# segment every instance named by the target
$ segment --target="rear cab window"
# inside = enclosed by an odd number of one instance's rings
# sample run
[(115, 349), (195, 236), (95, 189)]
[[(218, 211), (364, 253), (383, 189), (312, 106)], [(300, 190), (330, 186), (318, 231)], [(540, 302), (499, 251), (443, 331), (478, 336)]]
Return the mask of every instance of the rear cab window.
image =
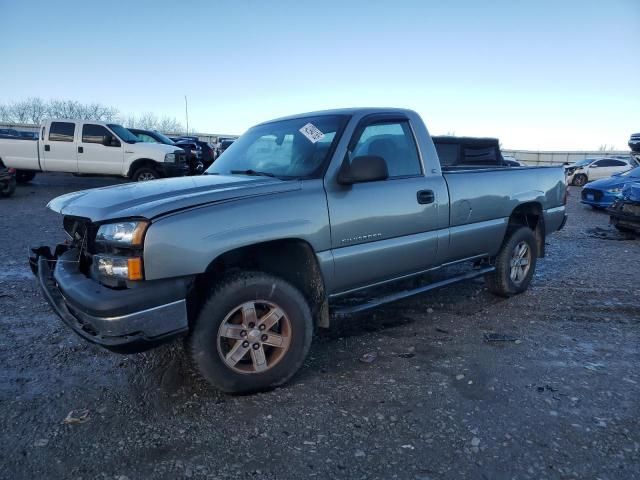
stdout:
[(74, 142), (75, 124), (71, 122), (51, 122), (49, 130), (49, 135), (48, 137), (49, 141), (64, 142)]

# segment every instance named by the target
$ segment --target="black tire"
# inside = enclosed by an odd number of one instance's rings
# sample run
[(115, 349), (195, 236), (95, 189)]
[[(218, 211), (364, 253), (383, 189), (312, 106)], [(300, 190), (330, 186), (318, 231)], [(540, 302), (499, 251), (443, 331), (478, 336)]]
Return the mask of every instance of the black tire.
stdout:
[[(530, 228), (523, 226), (511, 232), (503, 244), (496, 258), (495, 263), (496, 270), (485, 276), (485, 281), (488, 288), (492, 293), (503, 297), (507, 297), (524, 292), (528, 287), (534, 274), (537, 260), (537, 248), (535, 236)], [(512, 278), (512, 262), (515, 251), (522, 243), (526, 244), (528, 249), (529, 255), (527, 258), (529, 267), (524, 275), (516, 280)]]
[(619, 231), (623, 233), (635, 233), (633, 229), (623, 226), (622, 226), (617, 223), (613, 223), (613, 226)]
[(21, 184), (25, 184), (31, 181), (35, 178), (37, 172), (31, 171), (18, 170), (16, 173), (16, 179), (17, 183)]
[(11, 178), (11, 179), (5, 182), (0, 182), (0, 196), (5, 197), (9, 197), (14, 194), (14, 193), (16, 189), (16, 180), (15, 178)]
[(137, 168), (130, 179), (135, 182), (153, 180), (161, 178), (161, 176), (157, 170), (151, 166), (147, 165)]
[(584, 174), (578, 174), (573, 177), (572, 185), (577, 186), (584, 186), (587, 182), (588, 184), (588, 177)]
[[(208, 382), (220, 390), (234, 394), (243, 394), (268, 390), (284, 384), (298, 371), (307, 355), (310, 347), (313, 331), (313, 322), (310, 309), (303, 295), (294, 286), (279, 278), (263, 272), (242, 272), (228, 275), (215, 285), (199, 314), (188, 340), (192, 358), (199, 371)], [(273, 365), (264, 371), (238, 372), (228, 365), (224, 359), (221, 345), (225, 340), (220, 337), (221, 326), (238, 307), (249, 302), (259, 305), (261, 300), (272, 302), (282, 311), (288, 320), (289, 329), (288, 346)], [(255, 365), (252, 352), (247, 348), (247, 355), (235, 365), (252, 370)], [(249, 340), (248, 334), (246, 329), (242, 338)], [(262, 320), (257, 312), (258, 323)], [(272, 347), (265, 346), (263, 352)], [(234, 342), (230, 349), (237, 347)]]

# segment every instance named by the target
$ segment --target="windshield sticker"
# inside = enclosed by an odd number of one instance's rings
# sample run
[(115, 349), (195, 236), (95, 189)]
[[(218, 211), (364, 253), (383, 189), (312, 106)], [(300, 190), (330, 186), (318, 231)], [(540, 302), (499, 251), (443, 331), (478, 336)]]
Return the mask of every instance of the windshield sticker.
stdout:
[(308, 123), (298, 130), (310, 141), (315, 144), (317, 142), (323, 139), (325, 135), (323, 132), (319, 130), (316, 126), (311, 123)]

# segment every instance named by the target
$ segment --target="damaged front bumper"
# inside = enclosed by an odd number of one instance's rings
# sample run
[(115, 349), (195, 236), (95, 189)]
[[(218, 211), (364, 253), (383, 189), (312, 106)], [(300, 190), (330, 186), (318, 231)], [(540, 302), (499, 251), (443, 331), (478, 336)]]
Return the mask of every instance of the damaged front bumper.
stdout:
[(103, 286), (79, 271), (79, 251), (66, 245), (57, 245), (53, 254), (48, 246), (31, 249), (29, 264), (38, 281), (45, 298), (59, 317), (76, 333), (86, 340), (120, 353), (132, 353), (146, 350), (189, 331), (185, 298), (192, 279), (185, 277), (173, 279), (140, 282), (135, 288), (116, 290)]
[(610, 223), (618, 228), (625, 230), (633, 231), (640, 234), (640, 202), (636, 202), (620, 200), (615, 203), (609, 208), (607, 210), (610, 216)]

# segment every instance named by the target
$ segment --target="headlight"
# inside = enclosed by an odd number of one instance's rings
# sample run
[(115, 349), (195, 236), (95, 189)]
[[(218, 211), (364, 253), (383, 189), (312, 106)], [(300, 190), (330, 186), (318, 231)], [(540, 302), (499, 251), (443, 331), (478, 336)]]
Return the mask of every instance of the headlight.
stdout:
[(110, 278), (132, 280), (142, 280), (144, 277), (142, 267), (142, 259), (139, 257), (123, 257), (99, 255), (94, 255), (94, 261), (97, 266), (99, 275), (106, 278)]
[(149, 224), (147, 221), (129, 221), (107, 224), (99, 227), (96, 237), (96, 241), (109, 243), (121, 246), (141, 246), (143, 241), (144, 234)]
[(175, 153), (169, 153), (165, 155), (164, 162), (167, 163), (175, 163), (176, 159), (176, 157)]

